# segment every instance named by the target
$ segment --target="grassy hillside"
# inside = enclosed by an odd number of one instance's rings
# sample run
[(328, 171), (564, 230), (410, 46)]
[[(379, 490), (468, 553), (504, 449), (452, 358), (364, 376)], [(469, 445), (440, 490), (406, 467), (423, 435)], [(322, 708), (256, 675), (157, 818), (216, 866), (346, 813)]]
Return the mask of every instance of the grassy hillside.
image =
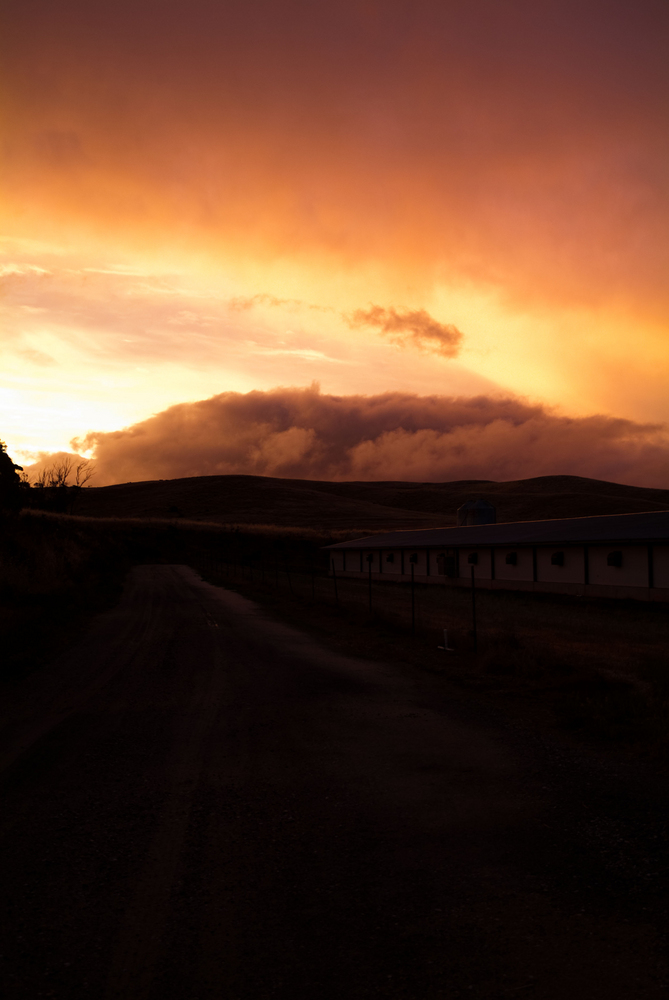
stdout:
[(638, 512), (669, 509), (669, 490), (648, 489), (571, 476), (553, 476), (501, 483), (475, 480), (444, 483), (381, 482), (326, 482), (246, 476), (215, 476), (124, 484), (83, 490), (75, 513), (89, 517), (176, 518), (238, 524), (269, 524), (329, 530), (383, 530), (438, 527), (454, 524), (458, 507), (467, 500), (483, 497), (497, 506), (498, 522)]

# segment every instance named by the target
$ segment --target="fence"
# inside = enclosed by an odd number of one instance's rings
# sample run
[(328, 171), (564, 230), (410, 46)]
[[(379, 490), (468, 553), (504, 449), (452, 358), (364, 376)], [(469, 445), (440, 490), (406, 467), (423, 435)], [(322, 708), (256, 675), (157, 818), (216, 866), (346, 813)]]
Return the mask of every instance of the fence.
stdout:
[(583, 655), (597, 657), (605, 654), (612, 662), (666, 648), (667, 615), (661, 606), (593, 598), (440, 586), (369, 578), (369, 573), (357, 578), (328, 574), (328, 555), (316, 548), (297, 551), (290, 547), (252, 547), (241, 545), (209, 553), (196, 565), (212, 583), (235, 587), (260, 601), (273, 592), (281, 601), (289, 600), (306, 618), (310, 608), (326, 607), (346, 618), (355, 616), (358, 621), (370, 619), (408, 633), (413, 631), (420, 642), (443, 644), (443, 629), (448, 629), (449, 643), (459, 650), (484, 650), (500, 641), (519, 640), (547, 651), (562, 649), (569, 656), (578, 648)]
[[(218, 553), (210, 553), (201, 558), (198, 567), (208, 579), (257, 593), (274, 591), (305, 605), (315, 603), (337, 609), (341, 612), (367, 616), (416, 633), (434, 632), (435, 640), (442, 641), (444, 627), (458, 644), (470, 647), (476, 644), (475, 621), (472, 617), (472, 601), (470, 592), (448, 587), (436, 587), (414, 582), (408, 583), (373, 580), (371, 575), (361, 579), (338, 576), (332, 567), (328, 573), (327, 561), (322, 555), (295, 557), (285, 553), (254, 553), (240, 548)], [(492, 622), (486, 632), (496, 632), (500, 625)]]

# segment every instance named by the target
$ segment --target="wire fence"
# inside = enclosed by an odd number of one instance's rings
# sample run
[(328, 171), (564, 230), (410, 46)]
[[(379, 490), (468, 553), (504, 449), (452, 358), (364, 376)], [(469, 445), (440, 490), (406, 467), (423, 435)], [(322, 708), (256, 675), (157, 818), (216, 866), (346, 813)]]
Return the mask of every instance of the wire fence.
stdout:
[(474, 581), (463, 587), (444, 582), (425, 584), (410, 578), (402, 581), (382, 580), (369, 573), (354, 578), (334, 572), (321, 552), (292, 555), (290, 551), (256, 552), (227, 550), (205, 554), (197, 567), (212, 582), (233, 587), (261, 600), (263, 595), (271, 593), (291, 601), (307, 615), (310, 606), (328, 607), (346, 616), (376, 621), (424, 637), (428, 634), (438, 643), (443, 642), (443, 631), (448, 630), (448, 642), (459, 649), (476, 651), (500, 642), (520, 640), (554, 651), (579, 650), (599, 656), (607, 647), (613, 660), (652, 647), (666, 655), (667, 623), (666, 608), (639, 603), (477, 588)]
[[(202, 558), (198, 567), (207, 579), (236, 587), (256, 597), (271, 591), (305, 605), (316, 604), (387, 623), (415, 634), (431, 632), (442, 641), (444, 629), (448, 629), (449, 637), (472, 648), (481, 638), (472, 597), (481, 597), (471, 590), (440, 584), (424, 584), (412, 579), (405, 581), (378, 581), (370, 572), (361, 578), (343, 576), (316, 557), (312, 560), (294, 559), (278, 554), (262, 556), (231, 552), (222, 554), (210, 553)], [(502, 622), (491, 620), (483, 631), (483, 638), (499, 632)]]

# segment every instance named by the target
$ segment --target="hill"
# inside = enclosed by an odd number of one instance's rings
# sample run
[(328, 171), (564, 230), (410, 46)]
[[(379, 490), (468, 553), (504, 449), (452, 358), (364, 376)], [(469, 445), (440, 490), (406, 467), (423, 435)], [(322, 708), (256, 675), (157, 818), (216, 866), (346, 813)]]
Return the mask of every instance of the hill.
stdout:
[(265, 524), (332, 529), (386, 530), (443, 526), (455, 523), (457, 508), (468, 499), (485, 498), (496, 506), (498, 522), (625, 513), (669, 509), (669, 490), (643, 488), (572, 476), (549, 476), (510, 482), (471, 480), (442, 483), (384, 482), (328, 482), (231, 475), (137, 482), (83, 490), (75, 513), (93, 517), (173, 518), (242, 524)]

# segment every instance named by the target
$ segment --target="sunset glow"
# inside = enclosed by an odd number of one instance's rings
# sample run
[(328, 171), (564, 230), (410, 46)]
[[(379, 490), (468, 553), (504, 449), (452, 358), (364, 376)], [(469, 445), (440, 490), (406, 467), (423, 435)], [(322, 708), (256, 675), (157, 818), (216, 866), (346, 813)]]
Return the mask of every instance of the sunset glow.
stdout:
[[(231, 471), (371, 478), (401, 477), (445, 479), (466, 468), (486, 476), (595, 471), (641, 485), (669, 485), (669, 394), (667, 187), (669, 95), (666, 46), (669, 12), (663, 2), (405, 2), (307, 3), (119, 2), (111, 5), (11, 3), (4, 19), (1, 249), (1, 436), (26, 464), (44, 452), (72, 451), (74, 438), (101, 462), (99, 484), (116, 479)], [(230, 422), (209, 429), (221, 456), (156, 465), (149, 456), (103, 470), (106, 435), (141, 423), (170, 407), (234, 393), (307, 387), (317, 381), (324, 396), (378, 396), (386, 393), (493, 401), (515, 399), (557, 421), (601, 419), (535, 468), (514, 459), (524, 447), (511, 422), (483, 450), (442, 415), (429, 433), (463, 435), (476, 462), (454, 462), (452, 443), (417, 461), (384, 458), (378, 463), (254, 465), (230, 448)], [(627, 421), (625, 452), (611, 452), (609, 430), (616, 419)], [(191, 421), (205, 419), (202, 408), (189, 410)]]

